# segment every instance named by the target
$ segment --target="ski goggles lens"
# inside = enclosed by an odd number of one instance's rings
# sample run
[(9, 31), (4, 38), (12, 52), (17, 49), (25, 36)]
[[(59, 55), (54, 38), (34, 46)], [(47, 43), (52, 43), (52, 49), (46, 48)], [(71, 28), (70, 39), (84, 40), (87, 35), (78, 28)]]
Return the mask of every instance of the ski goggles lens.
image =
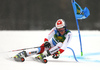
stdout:
[(61, 32), (65, 30), (65, 28), (56, 29), (59, 30), (57, 31)]

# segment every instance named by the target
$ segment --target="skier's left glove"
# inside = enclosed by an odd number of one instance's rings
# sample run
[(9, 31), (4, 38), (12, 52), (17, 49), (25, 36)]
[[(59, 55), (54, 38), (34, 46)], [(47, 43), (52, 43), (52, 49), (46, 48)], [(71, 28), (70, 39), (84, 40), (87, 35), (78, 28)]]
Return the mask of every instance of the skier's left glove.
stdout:
[(57, 51), (57, 52), (53, 54), (52, 58), (57, 59), (58, 59), (60, 55), (60, 51)]

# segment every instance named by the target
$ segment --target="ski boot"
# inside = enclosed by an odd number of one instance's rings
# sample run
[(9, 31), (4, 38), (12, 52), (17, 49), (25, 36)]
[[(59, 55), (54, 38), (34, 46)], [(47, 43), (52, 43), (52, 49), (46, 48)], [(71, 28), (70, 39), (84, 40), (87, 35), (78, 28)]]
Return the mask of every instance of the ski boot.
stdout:
[(27, 57), (26, 51), (23, 51), (19, 53), (15, 56), (14, 55), (14, 60), (20, 62), (24, 62), (25, 60), (24, 56), (25, 57)]
[(36, 57), (35, 58), (36, 60), (41, 62), (46, 63), (48, 62), (46, 58), (45, 60), (44, 57), (47, 57), (45, 55), (41, 54)]

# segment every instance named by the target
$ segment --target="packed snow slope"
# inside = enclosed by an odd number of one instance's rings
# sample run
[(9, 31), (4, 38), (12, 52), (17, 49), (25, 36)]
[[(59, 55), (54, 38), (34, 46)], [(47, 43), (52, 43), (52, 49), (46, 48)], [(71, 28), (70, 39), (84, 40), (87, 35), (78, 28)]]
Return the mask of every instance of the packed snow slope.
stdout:
[(47, 69), (52, 70), (50, 69), (55, 70), (100, 70), (100, 31), (96, 30), (95, 32), (95, 30), (91, 31), (79, 31), (81, 32), (81, 36), (83, 52), (83, 56), (81, 56), (80, 47), (80, 43), (79, 39), (78, 32), (77, 30), (71, 30), (73, 34), (72, 40), (71, 41), (69, 45), (67, 46), (73, 49), (76, 55), (76, 57), (78, 61), (77, 63), (74, 58), (71, 50), (67, 48), (65, 52), (61, 54), (59, 59), (53, 59), (52, 56), (48, 57), (47, 56), (48, 63), (46, 63), (46, 64), (34, 61), (32, 58), (34, 58), (36, 55), (31, 56), (25, 59), (27, 61), (23, 62), (17, 62), (11, 59), (10, 57), (12, 57), (18, 53), (19, 52), (21, 51), (14, 52), (10, 52), (10, 51), (20, 49), (34, 47), (40, 46), (43, 42), (45, 37), (49, 32), (49, 30), (40, 31), (36, 30), (37, 31), (32, 30), (34, 31), (0, 31), (0, 70), (42, 70), (40, 69), (45, 70), (49, 70)]

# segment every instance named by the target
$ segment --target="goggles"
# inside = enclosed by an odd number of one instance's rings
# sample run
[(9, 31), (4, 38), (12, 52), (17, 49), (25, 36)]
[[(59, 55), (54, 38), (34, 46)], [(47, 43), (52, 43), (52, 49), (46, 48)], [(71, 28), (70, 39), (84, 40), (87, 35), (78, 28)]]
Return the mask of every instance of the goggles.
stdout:
[(61, 32), (65, 31), (65, 28), (56, 29), (59, 30), (57, 31)]

